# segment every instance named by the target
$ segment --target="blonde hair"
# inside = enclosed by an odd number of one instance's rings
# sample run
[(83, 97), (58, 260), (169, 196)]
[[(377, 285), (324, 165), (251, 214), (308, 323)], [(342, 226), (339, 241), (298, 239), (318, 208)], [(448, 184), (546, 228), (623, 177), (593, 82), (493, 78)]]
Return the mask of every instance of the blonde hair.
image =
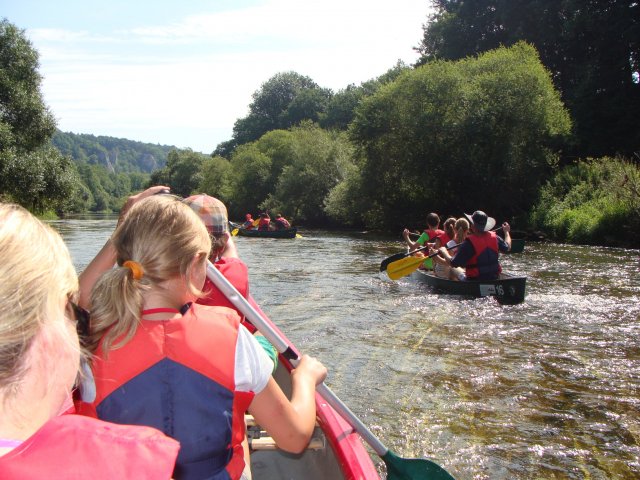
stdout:
[[(60, 303), (63, 298), (76, 296), (78, 291), (78, 279), (67, 248), (59, 234), (18, 205), (0, 203), (0, 299), (0, 389), (5, 399), (15, 393), (31, 365), (31, 359), (28, 353), (35, 337), (46, 327), (50, 326), (64, 332), (60, 335), (70, 349), (80, 350), (77, 338), (63, 322), (57, 321), (61, 317)], [(54, 370), (56, 365), (55, 359), (50, 359)], [(52, 377), (57, 373), (52, 371)]]
[[(211, 250), (211, 242), (207, 229), (194, 211), (174, 196), (158, 195), (146, 198), (135, 204), (112, 236), (112, 242), (117, 254), (117, 267), (105, 273), (95, 285), (91, 295), (92, 312), (91, 333), (89, 341), (89, 349), (94, 352), (102, 340), (105, 355), (110, 348), (119, 348), (128, 342), (135, 334), (142, 309), (144, 292), (170, 278), (182, 277), (186, 279), (189, 290), (196, 296), (202, 295), (201, 291), (189, 282), (191, 264), (194, 257), (201, 254), (203, 263)], [(134, 280), (132, 270), (122, 265), (128, 261), (136, 262), (142, 269), (142, 277)]]
[(468, 232), (470, 227), (468, 220), (465, 218), (459, 218), (455, 223), (455, 230), (456, 234), (458, 237), (458, 242), (460, 242), (465, 238), (464, 234)]
[(443, 229), (450, 239), (453, 239), (455, 235), (455, 229), (454, 225), (456, 224), (456, 219), (452, 217), (450, 217), (444, 222), (443, 227)]

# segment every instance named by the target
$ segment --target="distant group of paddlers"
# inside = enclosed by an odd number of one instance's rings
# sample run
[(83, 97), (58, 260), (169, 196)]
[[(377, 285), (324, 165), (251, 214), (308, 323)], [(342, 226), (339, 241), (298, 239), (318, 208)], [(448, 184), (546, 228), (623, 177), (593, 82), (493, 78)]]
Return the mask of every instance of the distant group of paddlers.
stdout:
[[(416, 235), (405, 228), (403, 232), (403, 237), (411, 252), (415, 251), (414, 255), (433, 256), (426, 258), (422, 268), (433, 269), (436, 276), (453, 280), (495, 280), (501, 272), (501, 268), (498, 258), (499, 252), (507, 253), (511, 248), (510, 226), (506, 221), (497, 229), (493, 229), (496, 223), (495, 219), (478, 210), (471, 215), (466, 214), (460, 218), (448, 218), (443, 225), (444, 230), (440, 229), (440, 216), (435, 213), (428, 213), (427, 218), (427, 228), (420, 235), (416, 241), (411, 240), (411, 235)], [(502, 230), (504, 238), (497, 235), (497, 230)]]
[(242, 225), (243, 229), (247, 230), (258, 229), (256, 230), (267, 231), (284, 230), (292, 228), (290, 222), (280, 214), (277, 214), (274, 220), (272, 221), (268, 213), (264, 212), (259, 214), (258, 218), (254, 220), (251, 213), (247, 213), (245, 217), (245, 221)]

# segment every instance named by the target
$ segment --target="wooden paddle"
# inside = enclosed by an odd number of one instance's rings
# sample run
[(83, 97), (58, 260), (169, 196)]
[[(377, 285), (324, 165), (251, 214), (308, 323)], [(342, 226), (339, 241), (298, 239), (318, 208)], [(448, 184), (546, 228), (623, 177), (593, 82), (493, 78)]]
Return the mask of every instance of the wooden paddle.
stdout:
[[(315, 388), (318, 392), (374, 450), (387, 465), (387, 480), (422, 480), (426, 479), (441, 480), (455, 480), (447, 471), (432, 461), (420, 458), (416, 459), (406, 459), (398, 456), (386, 447), (323, 382)], [(207, 276), (225, 296), (269, 341), (295, 367), (299, 361), (299, 357), (293, 346), (288, 344), (282, 337), (235, 288), (209, 261), (207, 267)]]
[[(421, 264), (428, 258), (431, 258), (439, 254), (436, 252), (425, 257), (415, 257), (411, 256), (392, 262), (387, 265), (386, 272), (389, 277), (393, 280), (396, 280), (409, 274), (418, 269)], [(446, 248), (449, 250), (459, 246), (463, 243), (459, 243)], [(429, 247), (423, 247), (411, 253), (414, 253)]]

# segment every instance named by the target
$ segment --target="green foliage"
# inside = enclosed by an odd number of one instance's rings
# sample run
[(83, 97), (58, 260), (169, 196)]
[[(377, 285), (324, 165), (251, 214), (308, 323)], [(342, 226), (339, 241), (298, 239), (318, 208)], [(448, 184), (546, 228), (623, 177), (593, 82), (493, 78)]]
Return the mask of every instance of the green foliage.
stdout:
[(249, 107), (250, 113), (245, 117), (237, 120), (234, 126), (232, 140), (223, 143), (218, 146), (214, 154), (226, 157), (230, 155), (237, 146), (254, 141), (269, 131), (279, 129), (287, 129), (305, 120), (318, 120), (325, 113), (331, 94), (331, 90), (320, 88), (312, 79), (291, 71), (276, 74), (266, 82), (262, 84), (261, 88), (253, 94), (253, 100)]
[(195, 193), (198, 187), (203, 180), (202, 167), (210, 158), (209, 156), (201, 153), (195, 152), (190, 149), (181, 150), (174, 149), (169, 152), (166, 166), (162, 169), (155, 171), (151, 176), (150, 184), (161, 184), (169, 186), (174, 194), (185, 197)]
[(68, 211), (71, 207), (70, 200), (76, 192), (78, 184), (78, 178), (72, 163), (69, 159), (60, 155), (58, 151), (50, 147), (44, 147), (28, 152), (18, 153), (12, 150), (0, 152), (0, 190), (3, 194), (5, 200), (19, 203), (35, 213), (41, 213), (51, 209), (60, 212)]
[(55, 130), (55, 120), (44, 103), (40, 90), (41, 76), (38, 72), (38, 54), (26, 37), (24, 32), (4, 19), (0, 23), (0, 152), (14, 150), (18, 153), (33, 151), (46, 143)]
[(325, 203), (330, 191), (341, 181), (344, 168), (348, 168), (352, 153), (352, 148), (344, 135), (329, 132), (308, 121), (292, 129), (290, 138), (292, 143), (291, 155), (275, 183), (275, 191), (259, 206), (263, 209), (283, 212), (299, 221), (315, 224), (327, 221)]
[(422, 55), (420, 64), (438, 59), (455, 60), (482, 53), (503, 46), (509, 46), (523, 40), (533, 44), (540, 53), (542, 62), (553, 75), (553, 79), (573, 117), (575, 126), (575, 138), (574, 153), (580, 156), (598, 156), (620, 152), (629, 156), (639, 149), (640, 141), (640, 129), (636, 128), (637, 113), (640, 109), (640, 84), (638, 77), (640, 70), (640, 8), (636, 0), (612, 1), (557, 0), (490, 0), (473, 2), (458, 0), (434, 0), (435, 13), (424, 27), (424, 36), (418, 49)]
[(231, 196), (231, 192), (229, 184), (230, 162), (219, 156), (215, 156), (206, 160), (202, 163), (201, 172), (201, 181), (197, 188), (198, 192), (210, 195), (220, 199), (224, 202), (227, 202)]
[(328, 102), (326, 114), (321, 119), (320, 124), (323, 128), (345, 130), (354, 118), (356, 109), (363, 99), (374, 94), (382, 85), (392, 82), (399, 77), (401, 73), (409, 69), (403, 62), (399, 61), (396, 65), (379, 77), (364, 82), (358, 87), (351, 85), (333, 95)]
[(377, 217), (380, 224), (395, 227), (421, 223), (425, 210), (457, 213), (479, 209), (509, 217), (527, 212), (537, 197), (538, 188), (546, 178), (555, 160), (551, 147), (557, 138), (567, 134), (570, 128), (569, 117), (533, 47), (520, 43), (508, 49), (501, 48), (478, 57), (455, 62), (435, 62), (401, 74), (396, 81), (380, 88), (376, 94), (364, 100), (357, 110), (350, 132), (362, 155), (360, 195), (364, 194), (370, 201), (366, 210), (356, 212), (362, 219)]
[(257, 209), (283, 213), (288, 218), (310, 224), (327, 223), (328, 217), (325, 208), (325, 203), (330, 192), (342, 179), (345, 172), (351, 167), (352, 148), (345, 135), (324, 130), (312, 122), (306, 121), (288, 131), (282, 130), (274, 130), (264, 135), (255, 142), (240, 146), (232, 156), (229, 174), (229, 197), (228, 205), (231, 216), (240, 216), (248, 212), (256, 213)]
[(620, 159), (603, 158), (596, 160), (586, 160), (563, 168), (542, 188), (539, 202), (532, 211), (531, 222), (533, 226), (550, 233), (553, 238), (566, 242), (601, 245), (613, 245), (640, 246), (640, 169), (635, 165)]
[(272, 166), (272, 161), (269, 156), (261, 152), (255, 143), (238, 146), (231, 159), (230, 186), (232, 202), (228, 206), (231, 215), (242, 215), (247, 212), (255, 212), (257, 205), (266, 199), (272, 188), (270, 181)]

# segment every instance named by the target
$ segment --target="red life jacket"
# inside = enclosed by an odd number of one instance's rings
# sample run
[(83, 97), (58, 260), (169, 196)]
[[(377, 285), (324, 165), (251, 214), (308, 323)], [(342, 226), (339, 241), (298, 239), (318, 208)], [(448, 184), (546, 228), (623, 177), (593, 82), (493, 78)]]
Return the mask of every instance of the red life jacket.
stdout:
[(282, 218), (278, 218), (274, 221), (279, 229), (288, 229), (291, 227), (290, 224), (285, 218), (281, 217)]
[(499, 253), (497, 236), (495, 232), (473, 233), (466, 238), (473, 244), (474, 254), (466, 266), (466, 275), (468, 279), (473, 279), (479, 277), (486, 279), (496, 278), (502, 270), (498, 260)]
[(436, 240), (434, 239), (446, 233), (443, 230), (439, 229), (427, 229), (423, 231), (429, 236), (429, 242)]
[(270, 221), (270, 217), (265, 217), (267, 218), (260, 218), (260, 220), (258, 226), (258, 230), (267, 230), (269, 229)]
[[(245, 263), (241, 259), (233, 257), (234, 258), (222, 258), (213, 264), (237, 290), (244, 298), (248, 298), (249, 290), (249, 284), (248, 269)], [(242, 319), (242, 322), (252, 334), (256, 331), (256, 327), (246, 320), (242, 312), (240, 312), (212, 282), (207, 278), (204, 285), (203, 290), (206, 294), (206, 296), (197, 300), (198, 304), (214, 306), (224, 306), (235, 310)]]
[(0, 457), (0, 479), (31, 479), (56, 478), (101, 480), (145, 478), (164, 479), (171, 478), (179, 446), (178, 442), (149, 427), (113, 424), (80, 415), (60, 415), (50, 420), (33, 435), (11, 451)]
[(151, 426), (180, 441), (180, 448), (174, 473), (176, 478), (239, 479), (245, 466), (242, 443), (245, 436), (244, 414), (253, 399), (254, 393), (235, 391), (235, 355), (239, 324), (238, 315), (226, 308), (205, 306), (193, 304), (183, 316), (163, 321), (142, 320), (133, 338), (120, 348), (109, 351), (106, 359), (101, 346), (97, 349), (92, 368), (96, 384), (97, 395), (93, 405), (99, 418), (121, 424), (134, 424)]

